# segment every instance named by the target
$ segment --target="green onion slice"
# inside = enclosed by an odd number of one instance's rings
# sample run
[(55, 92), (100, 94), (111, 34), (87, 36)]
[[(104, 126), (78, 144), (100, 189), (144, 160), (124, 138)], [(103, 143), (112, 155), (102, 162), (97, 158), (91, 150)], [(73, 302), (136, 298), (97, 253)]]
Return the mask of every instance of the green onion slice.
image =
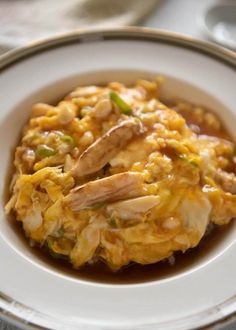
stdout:
[(36, 150), (36, 155), (41, 158), (49, 157), (54, 155), (58, 152), (57, 151), (50, 147), (46, 145), (39, 145)]
[(113, 228), (117, 228), (117, 224), (115, 218), (111, 218), (109, 221), (109, 225)]
[(60, 138), (61, 141), (69, 144), (74, 145), (75, 143), (73, 137), (69, 135), (64, 134), (64, 136), (63, 134)]
[(110, 93), (110, 98), (120, 109), (123, 114), (130, 115), (132, 114), (132, 110), (130, 106), (116, 93), (116, 92), (112, 91)]
[(46, 241), (46, 246), (50, 255), (54, 258), (57, 259), (68, 260), (68, 257), (65, 255), (58, 253), (53, 250), (53, 245), (51, 241), (49, 240)]

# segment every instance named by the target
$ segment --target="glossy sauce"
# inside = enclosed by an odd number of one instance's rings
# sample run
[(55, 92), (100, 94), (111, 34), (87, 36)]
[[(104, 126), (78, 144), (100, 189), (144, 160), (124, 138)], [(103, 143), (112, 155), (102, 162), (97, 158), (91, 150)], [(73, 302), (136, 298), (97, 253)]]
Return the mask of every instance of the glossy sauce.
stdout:
[(188, 250), (184, 253), (180, 252), (175, 253), (175, 262), (172, 266), (168, 260), (161, 261), (157, 263), (148, 265), (141, 265), (134, 263), (127, 266), (117, 272), (113, 272), (101, 261), (93, 265), (86, 265), (77, 270), (72, 268), (72, 265), (66, 260), (53, 258), (46, 249), (41, 249), (37, 247), (30, 247), (27, 239), (20, 223), (11, 218), (9, 219), (13, 229), (21, 239), (24, 244), (26, 249), (30, 249), (33, 254), (48, 268), (64, 275), (72, 277), (76, 279), (101, 283), (114, 284), (130, 284), (141, 283), (159, 280), (172, 277), (184, 272), (190, 271), (194, 268), (207, 261), (215, 255), (214, 251), (227, 237), (233, 226), (233, 223), (225, 226), (214, 227), (209, 234), (203, 238), (197, 247)]
[(195, 114), (195, 110), (198, 108), (202, 108), (200, 107), (195, 107), (191, 105), (188, 105), (193, 109), (183, 109), (179, 106), (179, 102), (182, 103), (181, 101), (176, 101), (168, 100), (164, 99), (163, 102), (165, 104), (170, 108), (174, 110), (178, 113), (183, 116), (186, 121), (187, 125), (191, 128), (191, 125), (194, 125), (197, 129), (197, 134), (201, 134), (206, 135), (213, 136), (229, 140), (229, 141), (233, 141), (232, 137), (230, 135), (227, 131), (219, 117), (213, 113), (210, 109), (204, 107), (203, 110), (204, 114), (213, 114), (220, 123), (220, 129), (215, 129), (207, 124), (206, 121), (202, 120), (200, 121), (196, 119)]
[[(184, 253), (180, 252), (175, 253), (175, 262), (171, 265), (169, 261), (165, 260), (154, 264), (146, 265), (141, 265), (133, 263), (123, 268), (119, 271), (115, 273), (110, 270), (102, 261), (98, 261), (96, 264), (90, 265), (88, 264), (82, 267), (78, 270), (73, 269), (71, 264), (66, 260), (54, 258), (50, 255), (46, 249), (41, 249), (37, 247), (30, 247), (28, 240), (25, 236), (21, 224), (12, 217), (9, 220), (12, 227), (17, 233), (17, 234), (22, 240), (27, 249), (31, 249), (32, 253), (47, 267), (62, 274), (86, 281), (91, 281), (103, 283), (120, 284), (129, 284), (140, 283), (165, 279), (193, 269), (203, 262), (208, 261), (212, 257), (217, 246), (223, 242), (228, 234), (232, 229), (233, 224), (232, 223), (226, 226), (213, 227), (210, 233), (203, 238), (197, 247), (190, 249)], [(219, 131), (211, 129), (204, 124), (200, 125), (196, 123), (190, 113), (186, 114), (180, 112), (185, 118), (188, 125), (194, 124), (194, 125), (198, 126), (199, 134), (205, 134), (227, 139), (231, 141), (233, 140), (223, 127)]]

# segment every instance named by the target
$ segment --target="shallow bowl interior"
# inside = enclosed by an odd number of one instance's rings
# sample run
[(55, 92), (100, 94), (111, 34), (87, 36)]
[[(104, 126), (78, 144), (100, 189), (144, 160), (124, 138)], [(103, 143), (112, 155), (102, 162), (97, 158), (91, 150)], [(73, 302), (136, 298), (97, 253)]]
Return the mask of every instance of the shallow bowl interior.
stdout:
[[(30, 247), (28, 241), (24, 238), (23, 231), (20, 226), (16, 226), (14, 216), (5, 221), (0, 222), (0, 229), (4, 237), (13, 248), (23, 255), (44, 268), (45, 270), (49, 269), (57, 273), (69, 276), (76, 279), (91, 280), (97, 282), (127, 284), (142, 282), (153, 281), (178, 275), (184, 272), (192, 271), (196, 268), (201, 266), (213, 259), (230, 245), (234, 242), (234, 237), (236, 233), (236, 223), (225, 229), (215, 236), (211, 237), (211, 246), (201, 253), (188, 257), (192, 259), (181, 262), (181, 264), (174, 267), (166, 267), (166, 271), (158, 271), (158, 266), (153, 269), (147, 269), (143, 274), (132, 276), (132, 270), (129, 271), (127, 275), (120, 274), (108, 276), (99, 276), (95, 273), (87, 274), (81, 273), (77, 271), (73, 271), (69, 264), (64, 264), (50, 258), (46, 258), (45, 253), (37, 253), (38, 249)], [(9, 184), (12, 174), (12, 160), (14, 152), (10, 153), (9, 145), (5, 143), (6, 139), (10, 143), (12, 152), (17, 144), (23, 128), (29, 118), (32, 105), (38, 102), (43, 102), (51, 104), (56, 104), (67, 94), (78, 86), (89, 85), (104, 85), (111, 81), (118, 81), (131, 86), (138, 79), (154, 79), (158, 74), (158, 72), (152, 72), (133, 70), (110, 70), (106, 71), (88, 72), (84, 74), (69, 77), (46, 86), (27, 97), (18, 104), (16, 106), (0, 125), (0, 146), (3, 153), (7, 155), (9, 162), (4, 170), (5, 184), (5, 191), (3, 197), (7, 201)], [(192, 102), (196, 104), (205, 106), (216, 112), (227, 127), (224, 117), (227, 112), (227, 108), (216, 98), (208, 94), (204, 91), (188, 83), (169, 76), (165, 76), (165, 81), (162, 88), (162, 94), (163, 98), (172, 99), (178, 98)]]

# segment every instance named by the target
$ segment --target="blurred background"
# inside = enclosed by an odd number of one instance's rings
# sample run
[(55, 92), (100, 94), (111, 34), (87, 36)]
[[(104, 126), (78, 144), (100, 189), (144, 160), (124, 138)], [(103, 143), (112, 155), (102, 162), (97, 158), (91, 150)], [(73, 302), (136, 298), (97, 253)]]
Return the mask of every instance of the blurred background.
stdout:
[[(220, 42), (227, 40), (225, 46), (230, 46), (234, 47), (236, 43), (236, 11), (222, 9), (222, 6), (232, 4), (236, 9), (236, 0), (65, 0), (0, 0), (0, 54), (12, 48), (27, 44), (35, 40), (70, 31), (82, 28), (93, 27), (114, 27), (128, 25), (138, 25), (174, 31), (191, 35), (198, 38), (214, 40)], [(220, 5), (217, 10), (211, 10)]]
[[(3, 54), (9, 50), (17, 47), (25, 45), (39, 39), (62, 33), (83, 28), (92, 27), (116, 27), (128, 25), (136, 25), (173, 31), (193, 36), (194, 37), (219, 43), (234, 50), (236, 49), (236, 0), (0, 0), (0, 54)], [(0, 320), (0, 330), (16, 330), (16, 328)], [(224, 329), (236, 329), (236, 325), (232, 325)]]

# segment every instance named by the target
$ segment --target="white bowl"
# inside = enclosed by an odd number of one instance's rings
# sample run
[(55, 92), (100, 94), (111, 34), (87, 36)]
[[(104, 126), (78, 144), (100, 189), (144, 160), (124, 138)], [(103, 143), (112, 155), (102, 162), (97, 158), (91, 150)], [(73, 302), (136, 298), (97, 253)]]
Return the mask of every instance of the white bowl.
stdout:
[[(160, 329), (165, 330), (192, 329), (233, 319), (236, 312), (236, 267), (235, 263), (236, 247), (235, 243), (236, 231), (236, 223), (232, 224), (217, 241), (214, 246), (188, 265), (168, 276), (143, 283), (129, 284), (113, 284), (92, 282), (61, 271), (41, 258), (25, 243), (6, 218), (3, 211), (4, 201), (2, 198), (0, 213), (0, 299), (1, 317), (29, 329), (41, 328), (60, 329)], [(3, 193), (11, 157), (11, 151), (15, 146), (23, 125), (28, 118), (32, 104), (39, 101), (55, 102), (77, 85), (105, 82), (111, 80), (121, 80), (125, 82), (131, 82), (137, 78), (162, 74), (168, 77), (164, 91), (169, 97), (178, 96), (214, 109), (234, 136), (236, 120), (235, 114), (236, 58), (235, 54), (221, 48), (175, 34), (140, 28), (125, 28), (115, 30), (78, 32), (43, 41), (10, 53), (1, 58), (0, 63), (2, 70), (0, 84), (1, 95), (0, 132), (1, 155), (0, 170), (1, 191)]]

